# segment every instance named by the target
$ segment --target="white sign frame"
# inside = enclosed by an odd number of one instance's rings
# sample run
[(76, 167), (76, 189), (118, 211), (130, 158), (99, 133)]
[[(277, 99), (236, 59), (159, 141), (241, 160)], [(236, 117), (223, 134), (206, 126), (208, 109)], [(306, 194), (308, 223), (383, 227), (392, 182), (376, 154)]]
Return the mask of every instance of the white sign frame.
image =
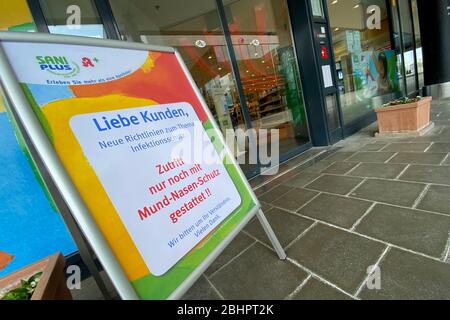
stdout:
[[(37, 155), (44, 165), (48, 175), (59, 191), (59, 195), (63, 198), (87, 240), (100, 261), (122, 299), (135, 300), (139, 298), (114, 255), (106, 240), (101, 233), (55, 151), (23, 92), (1, 44), (3, 42), (20, 42), (66, 44), (162, 52), (175, 54), (177, 59), (203, 107), (215, 130), (220, 131), (208, 107), (180, 55), (174, 48), (157, 46), (113, 40), (109, 40), (72, 36), (52, 35), (40, 33), (0, 32), (0, 81), (13, 110), (25, 132), (36, 151)], [(280, 259), (286, 259), (286, 255), (271, 227), (261, 210), (260, 204), (251, 187), (224, 140), (223, 136), (219, 133), (220, 140), (246, 186), (256, 206), (252, 209), (240, 223), (217, 247), (177, 289), (167, 299), (180, 299), (211, 264), (256, 214)]]

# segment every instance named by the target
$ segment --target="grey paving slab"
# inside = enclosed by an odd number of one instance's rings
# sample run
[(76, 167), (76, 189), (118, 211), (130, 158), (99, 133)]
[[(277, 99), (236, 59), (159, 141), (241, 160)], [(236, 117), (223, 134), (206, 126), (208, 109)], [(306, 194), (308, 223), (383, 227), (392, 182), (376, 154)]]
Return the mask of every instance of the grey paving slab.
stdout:
[(273, 207), (272, 205), (265, 202), (260, 201), (261, 207), (261, 208), (263, 211), (264, 212), (268, 211), (269, 210)]
[(324, 159), (324, 161), (330, 162), (343, 161), (355, 154), (355, 152), (340, 152), (338, 151)]
[(429, 143), (434, 142), (450, 142), (450, 136), (445, 136), (434, 134), (433, 135), (429, 135), (415, 138), (412, 142), (414, 143), (429, 142)]
[(427, 150), (427, 152), (434, 153), (449, 153), (450, 151), (450, 143), (446, 143), (436, 142)]
[(384, 148), (387, 144), (388, 143), (370, 143), (361, 148), (359, 151), (379, 151)]
[(217, 293), (205, 278), (202, 276), (197, 281), (188, 291), (183, 297), (182, 300), (221, 300), (220, 296)]
[(302, 172), (296, 176), (285, 182), (284, 183), (286, 186), (302, 188), (314, 180), (318, 178), (321, 174), (318, 173)]
[(388, 137), (384, 138), (375, 138), (373, 141), (373, 143), (408, 143), (414, 140), (414, 138), (412, 137)]
[(387, 151), (396, 152), (424, 152), (430, 145), (430, 143), (391, 143), (381, 150), (384, 152), (389, 152)]
[(406, 168), (407, 164), (395, 164), (373, 163), (362, 163), (348, 175), (354, 176), (365, 177), (379, 178), (390, 179), (394, 179)]
[(439, 112), (439, 118), (441, 119), (450, 120), (450, 112), (446, 111), (442, 111), (444, 112)]
[(412, 207), (415, 202), (425, 188), (426, 185), (422, 184), (399, 181), (375, 179), (369, 179), (356, 189), (350, 196), (374, 201), (409, 207)]
[(363, 299), (393, 300), (450, 300), (450, 265), (407, 252), (394, 248), (387, 253), (380, 265), (381, 275), (381, 290), (370, 290), (366, 288), (362, 291), (359, 297)]
[(319, 280), (314, 278), (310, 278), (307, 283), (303, 286), (301, 290), (292, 297), (293, 300), (322, 300), (326, 301), (337, 300), (353, 300), (351, 297), (335, 288)]
[(358, 165), (358, 163), (348, 162), (336, 162), (333, 164), (323, 171), (322, 170), (323, 173), (336, 174), (345, 174), (351, 170), (356, 166)]
[(439, 184), (450, 185), (450, 166), (435, 166), (417, 165), (413, 165), (408, 168), (405, 172), (399, 179), (401, 180), (422, 182)]
[(247, 248), (255, 242), (255, 240), (245, 234), (241, 232), (235, 238), (227, 247), (218, 258), (217, 257), (214, 261), (206, 271), (205, 274), (208, 276), (212, 275), (215, 272)]
[(318, 194), (318, 192), (297, 188), (292, 188), (292, 190), (287, 193), (276, 201), (272, 202), (273, 205), (291, 211), (296, 211), (306, 203)]
[(447, 214), (450, 214), (450, 187), (432, 185), (426, 194), (417, 207), (419, 209)]
[(448, 155), (446, 159), (444, 160), (446, 161), (443, 161), (442, 165), (445, 165), (450, 166), (450, 158)]
[(385, 162), (392, 157), (395, 153), (396, 152), (358, 152), (353, 156), (346, 160), (352, 162), (368, 162), (383, 163)]
[(357, 227), (356, 231), (362, 234), (394, 244), (414, 251), (423, 253), (437, 258), (441, 258), (449, 237), (450, 225), (450, 217), (409, 209), (402, 208), (386, 205), (376, 205), (374, 209), (366, 216)]
[(259, 300), (276, 299), (283, 299), (295, 290), (306, 278), (308, 274), (289, 262), (280, 260), (276, 254), (261, 244), (257, 243), (209, 279), (225, 298), (234, 300), (241, 299)]
[(287, 255), (321, 277), (335, 284), (347, 292), (354, 293), (367, 275), (367, 268), (375, 263), (381, 255), (385, 248), (383, 244), (365, 238), (342, 230), (321, 224), (318, 224), (310, 230), (301, 238), (289, 248)]
[(260, 196), (274, 188), (279, 185), (281, 184), (279, 183), (277, 183), (273, 181), (258, 187), (258, 188), (254, 189), (256, 190), (254, 191), (257, 196)]
[(262, 195), (258, 197), (260, 201), (264, 201), (265, 202), (270, 203), (275, 200), (282, 196), (291, 190), (292, 189), (287, 186), (283, 185), (280, 185), (268, 191)]
[[(274, 208), (264, 213), (267, 218), (278, 238), (282, 246), (285, 247), (298, 237), (299, 235), (313, 224), (313, 221), (298, 216), (277, 208)], [(258, 219), (255, 219), (246, 226), (244, 230), (262, 242), (270, 246), (271, 244)]]
[(389, 161), (389, 163), (408, 164), (418, 164), (439, 165), (442, 161), (446, 155), (445, 153), (421, 153), (405, 152), (401, 152)]
[(322, 160), (305, 169), (304, 168), (304, 172), (307, 172), (320, 173), (334, 163), (330, 161), (328, 161)]
[(358, 219), (360, 219), (367, 210), (372, 204), (372, 202), (365, 201), (326, 194), (321, 194), (298, 212), (301, 214), (318, 220), (324, 221), (344, 228), (349, 228), (353, 226)]
[(321, 191), (344, 195), (348, 193), (358, 185), (364, 179), (354, 177), (331, 175), (326, 174), (321, 177), (306, 186), (306, 188)]

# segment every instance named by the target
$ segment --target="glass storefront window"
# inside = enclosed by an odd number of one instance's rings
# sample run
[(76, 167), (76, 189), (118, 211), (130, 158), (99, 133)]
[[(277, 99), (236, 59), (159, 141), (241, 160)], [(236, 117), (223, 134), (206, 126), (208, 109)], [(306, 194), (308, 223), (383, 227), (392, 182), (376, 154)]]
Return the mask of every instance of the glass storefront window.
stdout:
[(419, 79), (419, 89), (424, 87), (424, 78), (423, 59), (422, 50), (421, 37), (418, 11), (417, 0), (411, 0), (412, 10), (412, 14), (414, 29), (414, 35), (416, 42), (416, 51), (417, 67), (417, 71)]
[[(177, 48), (219, 125), (223, 132), (228, 129), (246, 129), (245, 123), (234, 78), (232, 71), (225, 40), (214, 0), (199, 0), (193, 1), (175, 0), (161, 3), (157, 5), (137, 0), (126, 1), (118, 0), (111, 0), (110, 3), (121, 33), (123, 40), (142, 42), (153, 45), (169, 46)], [(245, 146), (237, 146), (235, 152), (236, 156), (245, 151)]]
[[(391, 40), (391, 33), (386, 5), (386, 1), (382, 0), (344, 1), (327, 0), (330, 24), (333, 35), (333, 47), (336, 63), (342, 111), (345, 125), (359, 118), (368, 114), (370, 110), (392, 99), (401, 95), (401, 82), (399, 78), (398, 57)], [(380, 28), (367, 28), (367, 19), (379, 11), (374, 9), (368, 13), (368, 7), (374, 5), (380, 9)]]
[[(248, 106), (253, 129), (278, 129), (280, 134), (280, 155), (309, 142), (309, 136), (304, 104), (290, 26), (287, 4), (284, 0), (241, 0), (237, 1), (224, 1), (224, 5), (228, 24)], [(270, 145), (270, 141), (258, 140), (259, 145), (264, 144)]]
[(414, 47), (415, 35), (413, 31), (413, 21), (411, 16), (410, 7), (410, 0), (397, 0), (400, 11), (400, 17), (402, 29), (402, 33), (404, 53), (405, 71), (407, 94), (414, 93), (417, 89), (416, 72)]
[(404, 96), (406, 92), (405, 82), (403, 74), (404, 67), (403, 64), (403, 54), (401, 32), (401, 24), (399, 19), (397, 3), (396, 1), (391, 1), (392, 32), (393, 45), (393, 50), (395, 50), (397, 57), (397, 72), (399, 80), (400, 90)]
[[(40, 0), (40, 4), (50, 33), (57, 34), (82, 36), (98, 38), (107, 38), (103, 24), (93, 1), (91, 0)], [(79, 25), (75, 24), (78, 21), (76, 15), (79, 15)]]

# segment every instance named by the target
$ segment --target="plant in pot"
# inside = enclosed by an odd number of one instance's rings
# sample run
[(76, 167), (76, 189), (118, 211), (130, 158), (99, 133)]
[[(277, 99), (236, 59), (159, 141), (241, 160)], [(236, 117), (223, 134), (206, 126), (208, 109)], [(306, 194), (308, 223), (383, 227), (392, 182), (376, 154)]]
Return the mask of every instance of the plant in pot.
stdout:
[(65, 259), (59, 252), (53, 255), (27, 266), (4, 277), (0, 278), (0, 300), (71, 300), (72, 296), (66, 284), (64, 271), (65, 265)]
[(374, 110), (376, 111), (378, 121), (379, 135), (400, 134), (420, 134), (431, 127), (430, 118), (430, 113), (432, 97), (421, 97), (419, 96), (415, 98), (405, 98), (394, 100)]

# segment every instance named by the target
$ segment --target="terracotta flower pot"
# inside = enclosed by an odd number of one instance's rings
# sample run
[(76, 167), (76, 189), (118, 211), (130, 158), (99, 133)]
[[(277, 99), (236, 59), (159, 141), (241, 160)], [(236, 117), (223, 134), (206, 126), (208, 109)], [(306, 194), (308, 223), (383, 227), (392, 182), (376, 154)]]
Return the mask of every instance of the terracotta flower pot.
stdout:
[(10, 291), (20, 286), (21, 280), (28, 279), (37, 273), (42, 272), (42, 275), (30, 300), (72, 300), (72, 295), (67, 287), (64, 274), (65, 260), (63, 256), (59, 253), (58, 253), (51, 256), (23, 268), (0, 279), (0, 290)]
[(379, 131), (379, 134), (406, 133), (415, 133), (427, 128), (430, 124), (430, 112), (432, 97), (423, 97), (420, 101), (412, 103), (392, 106), (382, 107), (375, 109), (377, 115)]

